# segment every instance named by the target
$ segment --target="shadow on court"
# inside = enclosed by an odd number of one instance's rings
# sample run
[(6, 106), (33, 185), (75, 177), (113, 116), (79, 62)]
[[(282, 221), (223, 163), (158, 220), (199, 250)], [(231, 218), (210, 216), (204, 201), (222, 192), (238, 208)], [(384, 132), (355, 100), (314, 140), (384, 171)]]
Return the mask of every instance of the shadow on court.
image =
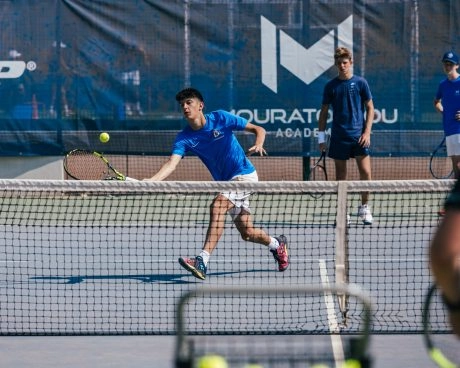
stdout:
[[(203, 281), (196, 280), (194, 277), (189, 274), (153, 274), (149, 275), (86, 275), (64, 276), (35, 276), (30, 278), (31, 281), (44, 283), (45, 282), (56, 284), (78, 284), (83, 282), (96, 280), (100, 281), (115, 280), (132, 280), (147, 283), (185, 284), (203, 283)], [(209, 273), (208, 272), (207, 277), (219, 277), (232, 276), (238, 274), (244, 273), (248, 274), (262, 272), (276, 272), (275, 270), (271, 271), (268, 271), (264, 269), (259, 269), (255, 270), (233, 271)]]

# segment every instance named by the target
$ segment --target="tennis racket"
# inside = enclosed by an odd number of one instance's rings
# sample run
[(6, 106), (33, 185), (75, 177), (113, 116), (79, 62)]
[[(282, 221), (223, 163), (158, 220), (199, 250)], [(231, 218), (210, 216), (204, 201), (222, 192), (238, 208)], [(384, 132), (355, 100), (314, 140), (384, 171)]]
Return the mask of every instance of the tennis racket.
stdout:
[[(328, 179), (327, 171), (326, 166), (326, 158), (329, 147), (330, 139), (330, 135), (326, 134), (325, 146), (326, 148), (322, 150), (320, 156), (310, 169), (307, 180), (312, 181), (327, 181)], [(324, 193), (318, 192), (309, 193), (313, 198), (317, 199), (323, 196)]]
[(312, 181), (327, 181), (328, 179), (326, 167), (326, 150), (322, 151), (320, 156), (313, 166), (310, 170), (309, 175), (309, 180)]
[(447, 179), (453, 176), (452, 162), (447, 155), (446, 138), (444, 137), (440, 144), (439, 144), (431, 154), (429, 165), (430, 172), (434, 178), (439, 179)]
[(423, 325), (425, 346), (431, 359), (441, 368), (453, 368), (460, 367), (460, 339), (452, 333), (436, 333), (436, 328), (445, 330), (446, 326), (450, 326), (449, 319), (449, 313), (443, 302), (439, 291), (436, 287), (436, 285), (432, 285), (429, 290), (426, 296), (423, 309)]
[[(324, 149), (318, 159), (310, 169), (308, 177), (308, 180), (313, 181), (327, 181), (328, 179), (326, 168), (326, 152)], [(316, 199), (320, 198), (325, 194), (321, 192), (312, 191), (308, 194), (312, 197)]]
[(63, 162), (64, 170), (71, 178), (79, 180), (108, 180), (131, 181), (136, 180), (126, 176), (114, 168), (102, 154), (94, 151), (79, 149), (74, 149), (66, 154)]
[(320, 157), (318, 159), (310, 169), (309, 174), (308, 180), (313, 181), (327, 181), (328, 179), (327, 171), (326, 166), (326, 158), (329, 147), (330, 141), (330, 135), (326, 133), (325, 146), (326, 148), (322, 150)]

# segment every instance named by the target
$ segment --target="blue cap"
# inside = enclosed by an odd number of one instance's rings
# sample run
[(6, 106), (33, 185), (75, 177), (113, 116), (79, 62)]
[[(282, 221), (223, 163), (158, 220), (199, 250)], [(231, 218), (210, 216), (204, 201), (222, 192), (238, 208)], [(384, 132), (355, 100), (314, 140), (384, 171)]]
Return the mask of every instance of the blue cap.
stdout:
[(448, 51), (450, 52), (447, 52), (443, 55), (442, 62), (450, 62), (454, 64), (459, 64), (459, 59), (457, 55), (452, 51)]

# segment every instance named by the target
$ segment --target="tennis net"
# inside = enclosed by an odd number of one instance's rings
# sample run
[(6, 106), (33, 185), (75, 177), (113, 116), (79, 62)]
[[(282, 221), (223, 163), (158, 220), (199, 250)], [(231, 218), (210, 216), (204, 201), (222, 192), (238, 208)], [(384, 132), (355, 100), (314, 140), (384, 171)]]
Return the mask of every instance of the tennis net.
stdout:
[[(265, 182), (253, 183), (231, 182), (107, 182), (20, 180), (0, 180), (0, 335), (141, 334), (175, 334), (174, 308), (182, 294), (203, 284), (210, 286), (251, 286), (272, 285), (276, 287), (349, 282), (361, 286), (375, 302), (372, 333), (422, 333), (421, 314), (424, 295), (432, 280), (428, 266), (428, 245), (439, 221), (437, 213), (453, 183), (449, 180), (425, 181), (322, 182)], [(323, 297), (287, 296), (282, 293), (251, 299), (215, 295), (187, 313), (200, 320), (205, 314), (208, 322), (197, 333), (329, 334), (331, 315), (338, 320), (338, 334), (359, 332), (362, 311), (351, 301), (340, 295), (327, 303)], [(289, 244), (290, 266), (285, 272), (278, 272), (275, 261), (265, 246), (244, 242), (228, 216), (226, 219), (224, 233), (210, 261), (205, 282), (197, 280), (178, 265), (177, 258), (198, 255), (204, 241), (208, 223), (210, 205), (216, 194), (225, 190), (250, 191), (254, 224), (273, 236), (286, 235)], [(362, 191), (370, 192), (374, 222), (372, 226), (364, 226), (356, 215)], [(245, 311), (252, 321), (252, 325), (231, 323), (233, 306), (245, 304)], [(438, 331), (447, 331), (449, 326), (438, 324)], [(275, 317), (275, 321), (267, 318), (268, 313)]]

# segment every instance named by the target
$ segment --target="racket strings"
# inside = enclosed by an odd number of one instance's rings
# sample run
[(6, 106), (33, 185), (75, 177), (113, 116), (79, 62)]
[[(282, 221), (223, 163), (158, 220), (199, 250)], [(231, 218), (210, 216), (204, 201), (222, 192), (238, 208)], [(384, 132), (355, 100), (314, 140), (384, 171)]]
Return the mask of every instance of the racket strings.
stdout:
[(310, 171), (309, 176), (309, 180), (314, 181), (324, 181), (328, 180), (328, 178), (326, 168), (326, 151), (323, 151), (318, 159), (314, 164)]
[(324, 170), (323, 166), (318, 165), (312, 169), (311, 176), (310, 180), (315, 181), (326, 181), (327, 179), (327, 177), (325, 169)]
[(445, 179), (450, 178), (453, 174), (452, 161), (447, 155), (447, 148), (445, 144), (445, 138), (442, 143), (438, 146), (432, 154), (430, 158), (430, 171), (434, 178), (441, 179)]
[(452, 174), (452, 165), (451, 161), (448, 157), (440, 155), (436, 155), (438, 156), (433, 156), (431, 160), (431, 169), (434, 177), (437, 178), (447, 178), (451, 176)]
[(82, 180), (103, 180), (112, 178), (115, 175), (111, 171), (107, 165), (101, 158), (97, 157), (91, 153), (81, 152), (76, 152), (66, 157), (66, 170), (68, 174), (75, 178)]

